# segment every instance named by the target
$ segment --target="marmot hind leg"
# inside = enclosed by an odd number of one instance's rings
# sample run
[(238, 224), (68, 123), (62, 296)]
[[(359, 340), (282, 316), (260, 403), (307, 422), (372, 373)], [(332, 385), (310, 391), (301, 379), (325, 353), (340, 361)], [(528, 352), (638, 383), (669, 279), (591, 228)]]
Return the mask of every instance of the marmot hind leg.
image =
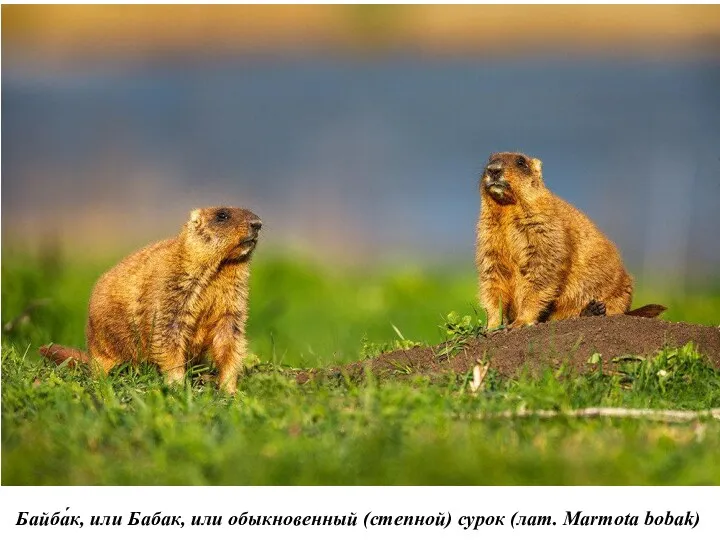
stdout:
[(606, 316), (606, 306), (603, 302), (593, 299), (581, 310), (580, 315), (581, 317), (594, 316)]
[(183, 382), (186, 374), (186, 362), (182, 347), (170, 352), (167, 352), (155, 360), (165, 380), (166, 384), (171, 385)]

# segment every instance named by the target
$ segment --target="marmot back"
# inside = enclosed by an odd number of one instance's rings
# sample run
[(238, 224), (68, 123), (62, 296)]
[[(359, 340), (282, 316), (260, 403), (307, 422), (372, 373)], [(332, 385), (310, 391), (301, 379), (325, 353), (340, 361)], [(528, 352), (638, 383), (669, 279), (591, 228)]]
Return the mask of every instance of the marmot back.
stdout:
[(627, 313), (643, 316), (655, 316), (664, 309), (660, 306), (647, 306), (629, 313), (632, 298), (633, 281), (623, 265), (618, 249), (583, 213), (549, 191), (544, 184), (541, 160), (518, 153), (504, 152), (491, 155), (480, 182), (481, 210), (477, 228), (476, 265), (479, 273), (479, 301), (488, 314), (488, 327), (495, 328), (504, 322), (513, 327), (549, 320), (589, 315), (609, 315)]
[(234, 393), (237, 382), (237, 375), (246, 352), (245, 328), (249, 287), (249, 262), (257, 243), (262, 221), (248, 209), (216, 207), (195, 210), (178, 236), (149, 246), (129, 256), (98, 279), (91, 295), (86, 333), (89, 354), (57, 345), (41, 348), (41, 353), (59, 363), (71, 357), (88, 362), (105, 373), (122, 362), (150, 361), (157, 364), (170, 383), (183, 380), (187, 363), (208, 353), (212, 356), (219, 370), (219, 383), (222, 388)]

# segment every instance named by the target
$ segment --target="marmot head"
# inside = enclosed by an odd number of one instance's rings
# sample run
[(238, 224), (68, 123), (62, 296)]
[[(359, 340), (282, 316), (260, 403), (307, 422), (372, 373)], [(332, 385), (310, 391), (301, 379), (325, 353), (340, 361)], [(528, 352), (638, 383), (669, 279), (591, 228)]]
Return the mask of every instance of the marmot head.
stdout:
[(502, 152), (491, 154), (482, 176), (480, 188), (482, 193), (487, 195), (500, 205), (514, 204), (519, 200), (525, 201), (533, 198), (544, 186), (542, 175), (542, 163), (539, 159), (515, 152)]
[(187, 237), (192, 243), (193, 250), (198, 254), (203, 253), (203, 259), (225, 261), (240, 261), (249, 259), (257, 244), (262, 223), (259, 217), (249, 210), (240, 208), (226, 207), (212, 207), (192, 210), (189, 221), (185, 225)]

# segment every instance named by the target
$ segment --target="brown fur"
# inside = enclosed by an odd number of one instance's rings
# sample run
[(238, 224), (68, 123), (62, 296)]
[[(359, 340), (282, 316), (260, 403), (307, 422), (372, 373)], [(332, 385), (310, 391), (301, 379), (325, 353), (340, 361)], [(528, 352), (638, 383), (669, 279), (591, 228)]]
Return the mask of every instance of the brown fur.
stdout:
[(89, 362), (94, 368), (106, 373), (120, 363), (146, 361), (157, 364), (169, 383), (183, 380), (187, 364), (209, 352), (218, 368), (220, 387), (232, 393), (236, 391), (237, 377), (246, 353), (245, 326), (248, 314), (249, 264), (261, 223), (256, 215), (245, 209), (216, 207), (195, 210), (177, 237), (153, 244), (127, 257), (97, 280), (91, 296), (86, 333), (89, 356), (82, 351), (55, 345), (42, 347), (40, 353), (58, 363), (68, 359)]
[(649, 304), (639, 308), (626, 312), (626, 315), (648, 318), (656, 318), (667, 309), (666, 307), (661, 305), (655, 304)]
[[(479, 273), (479, 301), (488, 314), (488, 327), (495, 328), (504, 322), (514, 327), (555, 319), (562, 319), (584, 315), (620, 314), (628, 312), (632, 298), (633, 282), (623, 265), (618, 249), (586, 216), (545, 187), (541, 160), (517, 153), (504, 152), (491, 155), (480, 182), (481, 210), (477, 228), (476, 265)], [(635, 310), (639, 316), (655, 316), (665, 308), (652, 314), (646, 307)]]

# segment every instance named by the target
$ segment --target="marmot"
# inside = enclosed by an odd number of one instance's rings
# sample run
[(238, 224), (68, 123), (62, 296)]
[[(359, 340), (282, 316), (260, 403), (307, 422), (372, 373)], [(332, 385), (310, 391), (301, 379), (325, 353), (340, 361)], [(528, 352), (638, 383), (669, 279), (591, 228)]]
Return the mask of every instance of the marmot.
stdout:
[(136, 362), (144, 360), (157, 364), (169, 383), (183, 380), (187, 364), (209, 352), (219, 371), (219, 386), (232, 394), (236, 391), (238, 373), (246, 353), (245, 323), (248, 315), (249, 261), (257, 244), (261, 221), (252, 211), (239, 208), (214, 207), (193, 210), (188, 221), (177, 237), (152, 244), (129, 256), (99, 278), (92, 292), (86, 331), (88, 352), (56, 345), (41, 347), (40, 354), (58, 363), (71, 359), (87, 362), (94, 368), (106, 372), (122, 362)]
[(589, 315), (610, 315), (626, 313), (639, 316), (653, 317), (664, 311), (664, 307), (651, 304), (630, 312), (633, 282), (623, 265), (618, 249), (586, 216), (545, 187), (541, 160), (518, 153), (504, 152), (491, 154), (480, 181), (481, 209), (477, 227), (476, 263), (479, 276), (479, 299), (488, 316), (488, 328), (496, 328), (504, 322), (514, 327), (550, 320)]

